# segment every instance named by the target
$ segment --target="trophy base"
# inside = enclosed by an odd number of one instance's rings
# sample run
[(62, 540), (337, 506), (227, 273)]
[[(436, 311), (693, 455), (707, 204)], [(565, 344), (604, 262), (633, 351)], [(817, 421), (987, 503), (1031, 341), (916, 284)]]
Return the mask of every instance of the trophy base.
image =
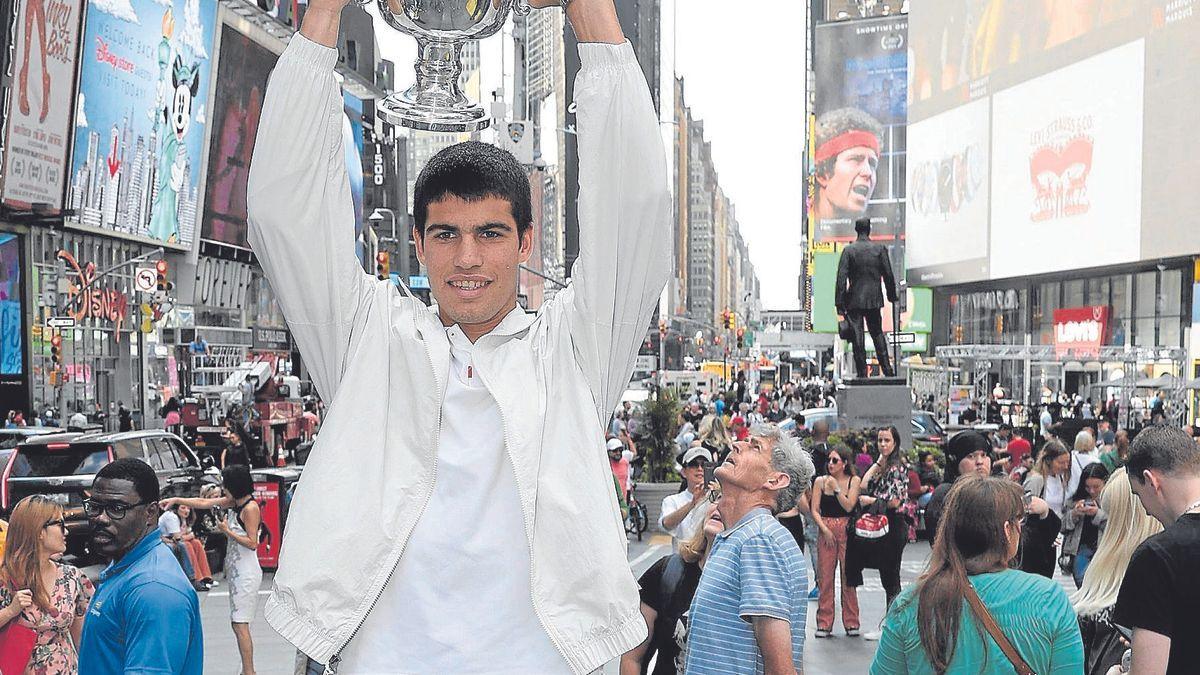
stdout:
[(459, 107), (433, 107), (419, 104), (407, 98), (404, 93), (396, 93), (377, 103), (376, 113), (388, 123), (400, 125), (417, 130), (433, 132), (466, 133), (478, 131), (488, 127), (492, 121), (480, 105), (466, 105)]

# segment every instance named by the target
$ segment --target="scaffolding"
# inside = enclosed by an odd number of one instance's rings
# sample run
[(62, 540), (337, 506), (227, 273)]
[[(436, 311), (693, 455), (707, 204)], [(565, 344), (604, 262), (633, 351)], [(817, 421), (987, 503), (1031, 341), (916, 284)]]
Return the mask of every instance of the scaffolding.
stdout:
[[(944, 380), (947, 393), (952, 385), (951, 361), (970, 362), (971, 368), (964, 362), (962, 370), (974, 372), (974, 398), (985, 401), (987, 394), (988, 374), (996, 361), (1022, 361), (1028, 366), (1034, 363), (1065, 363), (1069, 361), (1080, 361), (1123, 364), (1122, 377), (1120, 381), (1119, 420), (1122, 426), (1130, 426), (1133, 413), (1130, 401), (1139, 384), (1138, 364), (1170, 362), (1176, 376), (1170, 379), (1169, 386), (1165, 387), (1164, 413), (1167, 421), (1182, 426), (1187, 411), (1185, 370), (1187, 351), (1178, 347), (1143, 347), (1101, 346), (1097, 352), (1079, 353), (1070, 350), (1064, 354), (1057, 353), (1054, 345), (946, 345), (936, 347), (934, 351), (940, 368), (944, 369)], [(1015, 399), (1029, 401), (1028, 391), (1019, 396), (1013, 392)], [(1027, 377), (1023, 384), (1028, 389)]]

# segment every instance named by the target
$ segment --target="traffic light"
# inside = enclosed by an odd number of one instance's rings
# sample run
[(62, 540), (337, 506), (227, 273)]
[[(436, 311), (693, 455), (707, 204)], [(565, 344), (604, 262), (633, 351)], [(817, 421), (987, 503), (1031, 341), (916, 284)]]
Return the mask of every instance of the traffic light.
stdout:
[(665, 338), (668, 330), (667, 323), (665, 320), (660, 320), (658, 325), (658, 329), (660, 334), (660, 339)]
[(168, 267), (168, 262), (164, 259), (160, 259), (156, 264), (156, 283), (158, 291), (164, 293), (168, 290), (168, 281), (167, 277)]
[(731, 330), (736, 329), (737, 319), (737, 313), (730, 311), (727, 318), (727, 327)]
[(51, 354), (53, 367), (56, 371), (62, 367), (62, 339), (60, 334), (56, 330), (51, 339)]
[(745, 349), (745, 328), (743, 327), (737, 329), (737, 349)]
[(376, 256), (376, 267), (377, 277), (382, 280), (387, 280), (390, 276), (390, 254), (385, 251), (379, 251)]
[(955, 325), (954, 330), (955, 342), (961, 344), (964, 340), (964, 330), (962, 325)]
[(730, 311), (726, 310), (722, 312), (721, 319), (721, 328), (724, 328), (728, 326), (729, 318), (729, 312)]

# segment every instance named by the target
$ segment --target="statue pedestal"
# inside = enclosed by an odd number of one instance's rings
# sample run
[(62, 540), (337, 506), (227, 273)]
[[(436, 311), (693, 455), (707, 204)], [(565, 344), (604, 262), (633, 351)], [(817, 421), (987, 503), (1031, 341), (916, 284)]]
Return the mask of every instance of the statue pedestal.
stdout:
[(902, 378), (858, 378), (848, 380), (838, 390), (836, 397), (840, 427), (839, 431), (865, 431), (895, 425), (901, 435), (901, 447), (907, 450), (913, 448), (911, 416), (912, 406), (911, 389)]

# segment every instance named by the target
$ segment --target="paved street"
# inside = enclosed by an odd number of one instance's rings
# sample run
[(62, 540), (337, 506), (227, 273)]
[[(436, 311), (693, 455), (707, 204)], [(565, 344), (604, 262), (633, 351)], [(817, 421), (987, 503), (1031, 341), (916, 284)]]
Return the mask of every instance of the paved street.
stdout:
[[(835, 673), (865, 673), (869, 667), (877, 643), (844, 636), (839, 622), (835, 624), (834, 638), (817, 640), (814, 636), (816, 604), (815, 600), (809, 604), (808, 629), (805, 651), (806, 672), (812, 674)], [(240, 666), (234, 638), (228, 623), (228, 596), (223, 587), (219, 586), (201, 597), (201, 608), (204, 624), (206, 651), (205, 672), (215, 675), (237, 675)], [(265, 601), (272, 577), (268, 574), (264, 579), (264, 590), (260, 592), (260, 618), (251, 626), (255, 641), (257, 671), (262, 675), (283, 675), (293, 673), (295, 651), (267, 626), (261, 615), (261, 606)], [(884, 610), (884, 593), (876, 572), (867, 570), (865, 584), (859, 591), (863, 631), (870, 630), (881, 621)], [(635, 575), (639, 575), (669, 550), (669, 541), (665, 535), (648, 535), (644, 542), (631, 541), (629, 551), (629, 559)], [(905, 587), (914, 582), (923, 569), (929, 554), (929, 544), (921, 542), (906, 547), (902, 569), (902, 579)], [(1074, 589), (1070, 579), (1061, 575), (1055, 578), (1069, 591)], [(617, 666), (615, 662), (604, 668), (604, 675), (617, 675)]]

